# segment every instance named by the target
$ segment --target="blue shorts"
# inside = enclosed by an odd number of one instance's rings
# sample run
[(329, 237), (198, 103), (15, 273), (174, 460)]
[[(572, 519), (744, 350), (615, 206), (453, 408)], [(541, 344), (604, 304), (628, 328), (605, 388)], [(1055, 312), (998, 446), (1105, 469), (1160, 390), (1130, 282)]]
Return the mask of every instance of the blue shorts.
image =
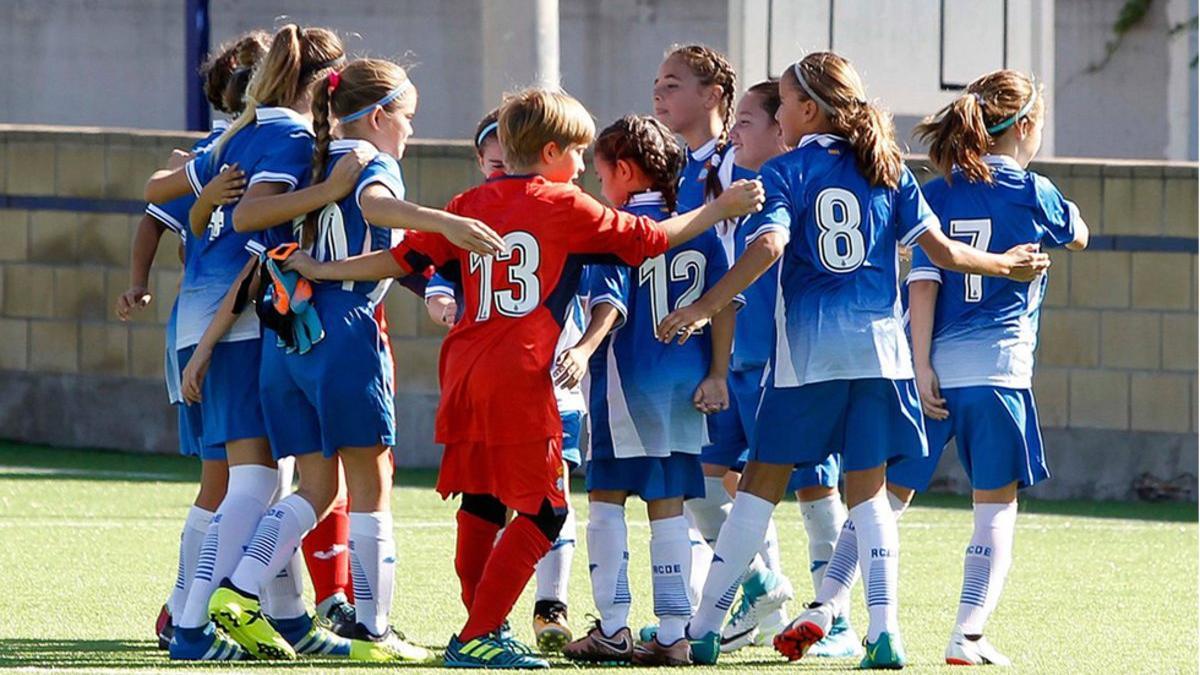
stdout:
[[(185, 402), (175, 404), (178, 421), (179, 451), (182, 456), (198, 457), (203, 460), (226, 460), (226, 452), (223, 444), (211, 445), (205, 445), (203, 441), (203, 413), (201, 404), (189, 404)], [(180, 373), (187, 364), (195, 350), (195, 346), (176, 351), (176, 361), (180, 368)]]
[(924, 423), (914, 380), (869, 379), (835, 380), (785, 388), (767, 387), (758, 414), (762, 423), (756, 426), (750, 458), (760, 462), (814, 467), (840, 451), (843, 471), (867, 470), (905, 457), (923, 457), (928, 455)]
[[(266, 437), (258, 391), (261, 339), (252, 339), (232, 342), (220, 342), (214, 348), (208, 371), (202, 386), (201, 414), (203, 423), (203, 442), (205, 446), (224, 445), (231, 441)], [(179, 357), (181, 370), (187, 366), (182, 349)]]
[(364, 295), (338, 289), (318, 290), (314, 299), (326, 336), (306, 354), (288, 353), (278, 345), (276, 335), (268, 331), (264, 337), (261, 382), (261, 396), (268, 435), (275, 458), (321, 452), (327, 457), (335, 456), (339, 448), (356, 447), (391, 446), (395, 443), (394, 366), (386, 345), (386, 339)]
[(1015, 481), (1022, 488), (1035, 485), (1050, 476), (1045, 459), (1032, 390), (979, 386), (941, 389), (950, 417), (941, 421), (927, 419), (926, 424), (930, 451), (929, 457), (901, 461), (888, 468), (888, 481), (918, 491), (924, 491), (928, 488), (945, 447), (953, 437), (956, 441), (958, 455), (973, 488), (977, 490), (990, 490), (1003, 487)]
[[(765, 367), (741, 371), (731, 371), (728, 380), (730, 396), (730, 409), (707, 417), (710, 443), (702, 448), (701, 459), (703, 463), (729, 467), (735, 471), (742, 471), (749, 454), (750, 439), (754, 436), (757, 414), (763, 390), (762, 384)], [(788, 491), (793, 492), (799, 489), (816, 486), (837, 487), (840, 476), (840, 458), (833, 454), (823, 462), (815, 466), (797, 466), (789, 482)]]
[(705, 496), (704, 476), (699, 455), (675, 453), (667, 457), (643, 457), (600, 459), (590, 459), (586, 468), (586, 489), (590, 492), (596, 490), (619, 490), (628, 492), (649, 501), (682, 497), (686, 500)]
[(727, 381), (730, 398), (729, 409), (706, 416), (709, 443), (702, 447), (700, 456), (703, 463), (734, 468), (739, 471), (746, 461), (750, 440), (753, 436), (756, 413), (762, 392), (763, 368), (741, 371), (730, 371)]
[(582, 464), (581, 436), (584, 415), (582, 411), (573, 410), (560, 412), (563, 429), (562, 455), (570, 472)]

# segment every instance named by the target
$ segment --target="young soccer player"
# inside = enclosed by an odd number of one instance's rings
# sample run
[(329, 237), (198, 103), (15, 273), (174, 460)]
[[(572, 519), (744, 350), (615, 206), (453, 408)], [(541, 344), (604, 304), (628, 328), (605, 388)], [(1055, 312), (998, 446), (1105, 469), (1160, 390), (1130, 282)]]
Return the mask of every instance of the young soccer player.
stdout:
[[(672, 48), (660, 66), (655, 82), (653, 103), (656, 117), (684, 139), (688, 147), (686, 162), (680, 174), (678, 186), (678, 212), (691, 211), (718, 195), (733, 175), (734, 158), (729, 136), (733, 123), (736, 74), (726, 57), (712, 48), (695, 44)], [(741, 434), (738, 412), (733, 407), (707, 416), (709, 442), (701, 451), (706, 487), (704, 496), (687, 502), (687, 511), (702, 536), (712, 545), (729, 511), (732, 502), (725, 484), (732, 468), (744, 465), (746, 446), (738, 441)], [(776, 632), (786, 621), (785, 605), (794, 592), (779, 563), (777, 531), (772, 518), (761, 553), (750, 562), (737, 623), (731, 629), (728, 646), (735, 647), (748, 636), (755, 637), (759, 631), (758, 624), (763, 622), (766, 634)], [(716, 230), (733, 258), (736, 223), (720, 223)]]
[[(946, 266), (976, 273), (1032, 279), (1049, 261), (1031, 245), (1017, 246), (1001, 255), (982, 252), (943, 236), (911, 173), (903, 166), (888, 115), (867, 101), (861, 81), (849, 62), (834, 53), (812, 53), (788, 69), (781, 80), (778, 117), (786, 142), (797, 148), (764, 164), (761, 174), (769, 195), (765, 211), (749, 219), (750, 244), (726, 277), (694, 304), (673, 313), (659, 326), (661, 340), (711, 317), (781, 258), (775, 346), (747, 466), (729, 517), (722, 528), (700, 606), (688, 629), (697, 661), (712, 663), (718, 658), (718, 631), (748, 561), (760, 547), (774, 506), (784, 494), (794, 465), (815, 465), (841, 450), (850, 515), (857, 530), (870, 616), (863, 668), (902, 667), (905, 661), (897, 620), (898, 532), (884, 493), (884, 470), (890, 459), (927, 454), (924, 432), (898, 300), (896, 245), (919, 242), (931, 258)], [(798, 643), (799, 654), (829, 633), (834, 613), (820, 606), (805, 613), (775, 640), (777, 648)]]
[[(156, 173), (147, 184), (148, 198), (169, 198), (189, 190), (199, 194), (189, 216), (198, 245), (195, 257), (189, 258), (180, 299), (180, 344), (189, 346), (180, 354), (185, 399), (201, 405), (206, 442), (211, 435), (226, 443), (230, 467), (229, 489), (206, 536), (194, 579), (172, 650), (173, 658), (191, 658), (213, 640), (214, 630), (209, 621), (209, 599), (219, 581), (233, 569), (260, 516), (277, 496), (279, 475), (266, 438), (259, 398), (259, 368), (262, 347), (257, 317), (247, 312), (233, 321), (210, 342), (203, 340), (207, 327), (220, 315), (227, 289), (247, 267), (246, 249), (260, 243), (229, 224), (250, 198), (291, 189), (304, 174), (313, 141), (305, 115), (310, 104), (303, 87), (342, 56), (341, 42), (328, 30), (287, 25), (279, 30), (247, 86), (246, 109), (208, 152), (190, 161), (182, 171)], [(313, 624), (301, 598), (299, 556), (290, 556), (287, 568), (263, 589), (267, 614), (288, 628), (289, 637), (305, 651), (349, 653), (349, 642)], [(229, 187), (213, 190), (238, 170), (248, 177), (245, 195), (231, 195)], [(189, 373), (204, 372), (203, 387), (189, 387)], [(181, 318), (190, 312), (197, 318), (185, 328)], [(349, 191), (352, 180), (339, 189)], [(278, 229), (271, 236), (285, 237)]]
[[(201, 439), (202, 425), (199, 407), (184, 405), (180, 391), (178, 357), (175, 338), (178, 305), (176, 301), (166, 327), (165, 368), (169, 401), (177, 407), (178, 428), (181, 454), (201, 458), (201, 479), (199, 493), (187, 516), (181, 536), (178, 570), (173, 592), (160, 615), (156, 628), (160, 649), (168, 649), (174, 632), (173, 619), (182, 611), (196, 566), (201, 544), (217, 507), (224, 496), (228, 475), (224, 446), (205, 447)], [(118, 300), (117, 315), (127, 321), (131, 313), (147, 306), (152, 297), (148, 288), (149, 273), (162, 233), (170, 229), (181, 238), (180, 250), (181, 260), (186, 259), (187, 215), (195, 196), (187, 195), (161, 206), (150, 203), (135, 234), (131, 255), (131, 286)], [(222, 46), (201, 68), (206, 98), (217, 111), (231, 116), (240, 112), (246, 79), (238, 77), (238, 70), (251, 68), (267, 50), (270, 37), (265, 31), (251, 31)], [(210, 134), (191, 147), (192, 155), (206, 151), (228, 124), (225, 119), (215, 119)], [(240, 176), (235, 174), (232, 179), (239, 182)]]
[[(1011, 563), (1018, 491), (1049, 478), (1031, 387), (1040, 307), (1048, 281), (1047, 274), (1029, 282), (987, 278), (943, 269), (918, 247), (908, 279), (910, 323), (916, 380), (925, 414), (930, 451), (929, 457), (898, 462), (887, 471), (891, 490), (907, 502), (914, 492), (926, 490), (946, 444), (953, 437), (973, 488), (975, 528), (964, 557), (962, 590), (955, 625), (944, 658), (949, 665), (1011, 665), (1010, 660), (983, 638), (985, 623), (997, 604)], [(946, 235), (981, 250), (998, 252), (1018, 243), (1035, 242), (1046, 248), (1085, 249), (1090, 233), (1077, 208), (1048, 179), (1026, 169), (1040, 148), (1045, 107), (1040, 86), (1023, 73), (1000, 69), (971, 82), (962, 96), (917, 127), (916, 133), (930, 145), (930, 159), (944, 174), (922, 188)]]
[[(543, 653), (558, 652), (573, 637), (569, 627), (568, 600), (569, 577), (576, 543), (575, 511), (568, 500), (568, 512), (559, 536), (547, 554), (537, 563), (533, 629), (536, 643)], [(569, 494), (570, 473), (582, 464), (581, 438), (586, 408), (581, 383), (576, 377), (565, 383), (566, 373), (556, 377), (554, 390), (559, 414), (563, 422), (564, 491)], [(503, 156), (497, 134), (499, 110), (495, 108), (478, 123), (474, 138), (478, 166), (485, 179), (504, 172)], [(440, 324), (452, 327), (458, 320), (460, 286), (435, 273), (425, 288), (425, 303), (431, 319)], [(583, 333), (587, 321), (583, 305), (578, 296), (568, 304), (562, 323), (563, 329), (555, 353), (556, 359), (564, 350), (574, 346)]]
[[(690, 648), (682, 633), (696, 601), (690, 595), (691, 542), (682, 504), (703, 494), (704, 485), (699, 456), (704, 434), (704, 414), (728, 406), (725, 378), (733, 334), (733, 308), (716, 316), (711, 333), (681, 345), (655, 343), (655, 326), (670, 308), (688, 305), (728, 270), (727, 256), (716, 232), (708, 231), (634, 268), (608, 265), (590, 267), (587, 291), (592, 317), (580, 343), (562, 355), (562, 362), (576, 370), (590, 359), (592, 439), (587, 470), (589, 501), (588, 551), (594, 599), (602, 616), (586, 636), (564, 648), (564, 656), (575, 661), (648, 665), (690, 665)], [(659, 220), (669, 217), (675, 206), (675, 182), (683, 155), (668, 128), (652, 118), (630, 115), (619, 120), (599, 134), (595, 147), (596, 168), (605, 198), (630, 213)], [(644, 499), (651, 523), (650, 546), (654, 611), (660, 622), (655, 637), (635, 646), (627, 623), (632, 598), (627, 577), (629, 556), (624, 504), (631, 494)]]
[[(734, 183), (721, 199), (697, 211), (659, 223), (602, 206), (571, 183), (583, 169), (583, 153), (595, 133), (590, 116), (578, 101), (558, 91), (530, 89), (508, 98), (500, 110), (499, 135), (509, 173), (459, 195), (447, 206), (450, 212), (482, 219), (504, 238), (505, 249), (493, 258), (472, 254), (437, 234), (412, 233), (390, 252), (319, 264), (298, 256), (290, 265), (310, 278), (367, 280), (412, 273), (433, 264), (445, 275), (462, 279), (465, 303), (463, 315), (442, 344), (441, 393), (435, 439), (446, 445), (437, 487), (442, 496), (462, 493), (455, 564), (469, 609), (467, 622), (451, 639), (445, 654), (446, 666), (491, 668), (546, 667), (546, 662), (515, 641), (501, 638), (496, 633), (540, 561), (558, 536), (565, 516), (561, 421), (555, 406), (550, 370), (565, 305), (575, 294), (584, 260), (617, 260), (636, 265), (700, 234), (719, 220), (755, 210), (762, 195), (755, 183)], [(505, 508), (519, 513), (505, 528)]]
[[(748, 454), (766, 369), (775, 340), (775, 315), (778, 263), (745, 290), (745, 304), (738, 313), (729, 381), (731, 412), (736, 423), (716, 425), (721, 435), (711, 441), (728, 456), (739, 455), (735, 469), (740, 471)], [(796, 467), (787, 489), (796, 494), (808, 540), (810, 567), (815, 593), (818, 589), (846, 516), (837, 488), (840, 476), (838, 454), (832, 454), (817, 467)], [(722, 182), (756, 176), (766, 161), (789, 150), (776, 117), (780, 104), (778, 80), (766, 80), (750, 87), (739, 102), (730, 135), (735, 155), (731, 176), (721, 175)], [(749, 644), (769, 644), (788, 621), (783, 608), (763, 617), (760, 599), (770, 598), (771, 592), (754, 592), (769, 583), (753, 563), (743, 583), (742, 598), (722, 632), (722, 652), (729, 653)], [(846, 613), (837, 617), (829, 635), (810, 650), (810, 655), (836, 658), (860, 654), (861, 648)], [(767, 548), (760, 552), (769, 570), (778, 571), (778, 545), (768, 526)], [(745, 221), (741, 221), (733, 239), (736, 258), (745, 253), (747, 241)], [(729, 507), (722, 507), (718, 520), (723, 523)]]

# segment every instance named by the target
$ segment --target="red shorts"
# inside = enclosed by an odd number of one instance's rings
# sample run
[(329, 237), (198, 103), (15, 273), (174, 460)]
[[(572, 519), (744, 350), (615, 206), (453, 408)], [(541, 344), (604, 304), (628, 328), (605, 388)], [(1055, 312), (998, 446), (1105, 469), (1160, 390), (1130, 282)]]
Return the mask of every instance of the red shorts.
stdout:
[(493, 445), (475, 442), (452, 443), (446, 446), (442, 460), (436, 490), (445, 498), (460, 493), (492, 495), (509, 508), (520, 513), (537, 514), (544, 500), (549, 500), (554, 509), (565, 509), (567, 505), (561, 435), (546, 439), (515, 444)]

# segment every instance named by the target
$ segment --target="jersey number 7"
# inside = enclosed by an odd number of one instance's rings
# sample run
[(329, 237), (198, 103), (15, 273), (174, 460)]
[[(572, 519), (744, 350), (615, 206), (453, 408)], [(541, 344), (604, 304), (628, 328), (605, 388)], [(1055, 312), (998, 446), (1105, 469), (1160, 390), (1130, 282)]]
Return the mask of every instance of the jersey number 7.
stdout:
[[(963, 219), (961, 220), (951, 220), (949, 224), (949, 234), (953, 237), (965, 237), (969, 246), (987, 252), (992, 234), (992, 224), (990, 219)], [(983, 280), (981, 275), (975, 274), (966, 274), (964, 278), (965, 296), (965, 301), (972, 303), (981, 302), (983, 295)]]

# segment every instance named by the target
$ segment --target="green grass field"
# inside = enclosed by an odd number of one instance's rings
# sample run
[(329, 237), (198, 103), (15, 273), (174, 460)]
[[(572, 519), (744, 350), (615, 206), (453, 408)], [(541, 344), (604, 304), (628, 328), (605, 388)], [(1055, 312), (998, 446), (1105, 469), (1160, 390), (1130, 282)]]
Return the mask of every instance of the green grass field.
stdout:
[[(253, 667), (175, 666), (154, 646), (152, 623), (174, 580), (179, 529), (193, 495), (198, 465), (185, 459), (0, 444), (0, 568), (4, 609), (0, 616), (0, 671), (40, 672), (52, 669), (117, 672), (168, 670), (326, 672), (366, 672), (380, 669), (340, 667), (338, 662), (314, 661)], [(1197, 672), (1197, 522), (1195, 506), (1067, 502), (1027, 502), (1020, 507), (1015, 562), (1004, 598), (988, 629), (989, 638), (1027, 672), (1070, 673)], [(452, 562), (455, 505), (442, 502), (432, 490), (432, 472), (402, 472), (393, 495), (399, 553), (393, 619), (415, 642), (439, 648), (463, 620)], [(971, 519), (965, 499), (933, 496), (919, 500), (902, 521), (901, 622), (913, 671), (938, 671), (957, 607), (962, 549), (970, 537)], [(810, 595), (805, 538), (795, 503), (787, 502), (777, 512), (785, 565), (803, 598)], [(630, 508), (634, 627), (650, 620), (647, 527), (643, 512)], [(721, 661), (719, 669), (735, 672), (781, 671), (824, 672), (849, 670), (854, 661), (786, 663), (768, 648), (753, 648)], [(585, 550), (581, 546), (575, 561), (571, 590), (573, 628), (582, 630), (591, 605)], [(531, 592), (526, 593), (512, 615), (519, 638), (530, 639)], [(575, 493), (583, 542), (586, 496)], [(861, 600), (854, 616), (855, 626), (866, 628)]]

